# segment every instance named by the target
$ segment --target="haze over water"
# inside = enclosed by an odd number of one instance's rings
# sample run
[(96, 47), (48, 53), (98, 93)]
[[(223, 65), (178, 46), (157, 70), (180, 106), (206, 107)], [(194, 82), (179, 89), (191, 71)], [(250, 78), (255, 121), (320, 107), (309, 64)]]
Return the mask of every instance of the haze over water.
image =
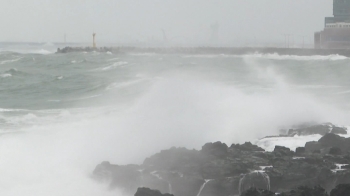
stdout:
[(116, 164), (142, 163), (145, 158), (159, 151), (174, 146), (200, 149), (205, 142), (222, 141), (228, 144), (252, 141), (267, 135), (278, 134), (280, 129), (307, 122), (331, 122), (338, 125), (350, 125), (349, 111), (350, 85), (348, 78), (350, 59), (342, 56), (282, 56), (275, 54), (252, 54), (240, 56), (228, 55), (142, 54), (83, 53), (55, 54), (51, 52), (55, 45), (46, 45), (29, 47), (19, 45), (0, 51), (0, 155), (0, 195), (7, 195), (80, 195), (116, 195), (117, 190), (109, 191), (107, 185), (96, 182), (90, 177), (94, 167), (101, 162), (106, 160)]

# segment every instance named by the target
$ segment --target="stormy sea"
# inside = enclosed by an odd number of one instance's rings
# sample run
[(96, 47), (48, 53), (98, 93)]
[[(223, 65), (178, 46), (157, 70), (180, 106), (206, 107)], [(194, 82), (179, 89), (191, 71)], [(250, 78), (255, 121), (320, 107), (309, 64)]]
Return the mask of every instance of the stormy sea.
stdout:
[[(104, 160), (117, 165), (142, 164), (144, 159), (162, 150), (177, 147), (200, 150), (205, 143), (220, 141), (230, 145), (234, 143), (242, 144), (248, 141), (268, 151), (273, 151), (276, 145), (285, 146), (294, 151), (297, 147), (303, 147), (307, 141), (318, 141), (323, 136), (316, 134), (283, 138), (267, 138), (260, 140), (266, 136), (277, 135), (286, 130), (302, 124), (312, 123), (316, 124), (331, 123), (335, 126), (346, 127), (350, 126), (350, 58), (338, 55), (322, 56), (298, 56), (256, 53), (243, 55), (181, 54), (86, 52), (55, 54), (57, 45), (49, 43), (32, 45), (28, 44), (0, 45), (0, 195), (9, 196), (35, 195), (40, 196), (53, 196), (72, 195), (76, 196), (127, 195), (121, 188), (113, 188), (107, 183), (96, 179), (93, 174), (94, 168)], [(199, 182), (196, 192), (205, 184)]]

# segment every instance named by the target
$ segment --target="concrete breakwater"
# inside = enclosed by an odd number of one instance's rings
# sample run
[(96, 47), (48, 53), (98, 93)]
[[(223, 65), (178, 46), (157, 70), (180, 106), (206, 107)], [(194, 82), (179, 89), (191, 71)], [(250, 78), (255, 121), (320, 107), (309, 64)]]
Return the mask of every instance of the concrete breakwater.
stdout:
[(329, 55), (340, 55), (350, 57), (350, 49), (321, 49), (299, 48), (271, 48), (237, 47), (165, 47), (161, 48), (151, 47), (103, 47), (99, 48), (87, 47), (66, 47), (62, 49), (58, 48), (57, 53), (85, 52), (94, 52), (92, 51), (101, 52), (126, 53), (140, 53), (179, 54), (215, 54), (238, 55), (251, 54), (255, 53), (264, 54), (272, 54), (276, 53), (280, 55), (286, 55), (309, 56), (320, 55), (324, 56)]

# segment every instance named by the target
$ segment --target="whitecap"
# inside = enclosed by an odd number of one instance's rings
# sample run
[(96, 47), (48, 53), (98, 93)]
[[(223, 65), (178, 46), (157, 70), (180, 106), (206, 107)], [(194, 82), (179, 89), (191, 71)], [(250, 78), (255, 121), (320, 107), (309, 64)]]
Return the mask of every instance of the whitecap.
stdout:
[(129, 62), (120, 61), (122, 62), (117, 62), (109, 66), (105, 67), (100, 70), (103, 70), (104, 71), (113, 69), (120, 66), (127, 65), (128, 63)]
[(109, 90), (117, 88), (121, 88), (128, 87), (128, 86), (136, 84), (144, 80), (145, 79), (139, 79), (137, 80), (125, 82), (113, 83), (106, 87), (106, 90)]
[(276, 137), (264, 138), (260, 140), (257, 141), (256, 144), (257, 145), (267, 151), (273, 151), (276, 145), (277, 146), (283, 146), (289, 148), (294, 151), (295, 151), (297, 147), (300, 147), (305, 146), (306, 143), (312, 141), (318, 141), (322, 136), (318, 134), (314, 134), (316, 135), (299, 136), (297, 135), (293, 137)]
[(24, 57), (20, 57), (20, 58), (8, 60), (1, 61), (0, 63), (1, 65), (11, 63), (16, 62), (23, 58)]
[(7, 73), (5, 74), (1, 74), (0, 76), (3, 78), (12, 77), (12, 74)]

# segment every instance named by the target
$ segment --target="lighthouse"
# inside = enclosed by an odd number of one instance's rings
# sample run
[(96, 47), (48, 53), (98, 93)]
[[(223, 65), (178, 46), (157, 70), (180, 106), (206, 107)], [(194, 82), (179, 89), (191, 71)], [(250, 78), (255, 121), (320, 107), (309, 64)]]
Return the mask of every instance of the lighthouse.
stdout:
[(96, 48), (96, 43), (95, 36), (96, 38), (96, 33), (93, 33), (93, 48)]

